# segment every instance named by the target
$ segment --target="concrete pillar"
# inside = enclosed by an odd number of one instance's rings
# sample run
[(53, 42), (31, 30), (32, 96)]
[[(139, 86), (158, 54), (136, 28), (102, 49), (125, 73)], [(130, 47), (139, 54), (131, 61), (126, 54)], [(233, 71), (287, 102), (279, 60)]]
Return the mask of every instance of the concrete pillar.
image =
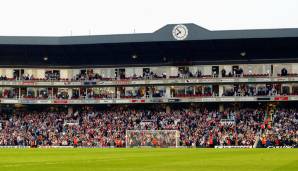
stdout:
[[(18, 91), (19, 89), (18, 94), (19, 98), (21, 98), (21, 88), (19, 86)], [(3, 93), (2, 92), (2, 94), (3, 94)]]
[[(149, 98), (153, 98), (153, 92), (154, 94), (153, 89), (153, 87), (151, 85), (149, 88), (148, 86), (149, 92)], [(147, 88), (145, 86), (145, 93), (146, 95), (146, 90)]]
[(219, 112), (223, 112), (224, 110), (224, 105), (223, 104), (219, 104)]
[(68, 88), (68, 93), (70, 100), (71, 98), (73, 93), (71, 88)]
[(113, 97), (111, 98), (117, 98), (117, 87), (114, 87)]
[(171, 109), (169, 105), (167, 105), (166, 108), (166, 112), (169, 113), (171, 112)]
[(166, 87), (165, 98), (171, 98), (172, 94), (171, 96), (171, 87), (169, 86)]
[(223, 85), (219, 85), (219, 95), (217, 96), (221, 97), (223, 93)]
[(204, 92), (205, 88), (205, 85), (203, 85), (202, 88), (202, 94), (206, 93)]
[(116, 95), (117, 99), (120, 99), (120, 92), (118, 88), (116, 88)]
[(72, 114), (73, 112), (73, 108), (74, 107), (70, 106), (68, 108), (68, 114)]
[(196, 95), (196, 86), (193, 86), (193, 95)]
[(37, 97), (38, 97), (37, 94), (37, 88), (35, 88), (37, 87), (33, 88), (34, 92), (34, 96)]

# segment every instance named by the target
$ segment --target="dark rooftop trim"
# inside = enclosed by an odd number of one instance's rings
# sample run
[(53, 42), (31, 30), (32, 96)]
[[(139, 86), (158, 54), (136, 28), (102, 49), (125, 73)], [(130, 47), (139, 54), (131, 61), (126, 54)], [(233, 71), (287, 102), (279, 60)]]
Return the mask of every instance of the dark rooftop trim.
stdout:
[[(177, 24), (169, 24), (156, 31), (152, 33), (132, 34), (103, 35), (81, 36), (52, 37), (38, 37), (22, 36), (18, 37), (12, 36), (0, 36), (0, 45), (58, 45), (73, 45), (96, 44), (123, 43), (153, 42), (157, 42), (180, 41), (175, 39), (172, 35), (172, 28)], [(241, 39), (264, 38), (298, 38), (298, 28), (280, 29), (269, 29), (247, 30), (239, 30), (217, 31), (211, 31), (201, 27), (195, 24), (190, 23), (188, 24), (183, 24), (189, 29), (189, 36), (183, 41), (198, 40), (210, 40), (233, 39)]]

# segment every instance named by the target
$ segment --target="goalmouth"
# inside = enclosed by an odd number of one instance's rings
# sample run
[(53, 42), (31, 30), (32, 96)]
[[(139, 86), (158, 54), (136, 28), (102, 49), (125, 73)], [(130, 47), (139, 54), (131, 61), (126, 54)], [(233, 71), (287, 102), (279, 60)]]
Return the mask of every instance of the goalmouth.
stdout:
[(127, 130), (126, 133), (126, 148), (133, 148), (138, 147), (136, 148), (145, 147), (149, 147), (168, 148), (175, 148), (179, 146), (179, 144), (180, 132), (176, 130)]

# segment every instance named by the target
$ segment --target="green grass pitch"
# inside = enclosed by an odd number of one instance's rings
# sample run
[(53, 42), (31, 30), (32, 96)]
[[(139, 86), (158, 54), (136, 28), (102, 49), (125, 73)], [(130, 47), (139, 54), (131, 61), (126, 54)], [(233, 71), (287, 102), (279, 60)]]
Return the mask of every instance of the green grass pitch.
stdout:
[(12, 170), (19, 171), (107, 171), (130, 171), (134, 170), (145, 171), (233, 171), (291, 171), (298, 171), (298, 149), (0, 149), (0, 171)]

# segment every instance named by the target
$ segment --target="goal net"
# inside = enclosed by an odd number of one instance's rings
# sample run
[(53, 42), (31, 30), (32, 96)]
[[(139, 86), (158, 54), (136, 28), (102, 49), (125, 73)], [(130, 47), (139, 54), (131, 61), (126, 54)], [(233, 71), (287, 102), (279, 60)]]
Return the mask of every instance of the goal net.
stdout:
[(174, 147), (178, 147), (179, 143), (180, 132), (176, 130), (127, 130), (126, 133), (126, 146), (127, 148), (140, 147), (158, 147), (165, 148)]

